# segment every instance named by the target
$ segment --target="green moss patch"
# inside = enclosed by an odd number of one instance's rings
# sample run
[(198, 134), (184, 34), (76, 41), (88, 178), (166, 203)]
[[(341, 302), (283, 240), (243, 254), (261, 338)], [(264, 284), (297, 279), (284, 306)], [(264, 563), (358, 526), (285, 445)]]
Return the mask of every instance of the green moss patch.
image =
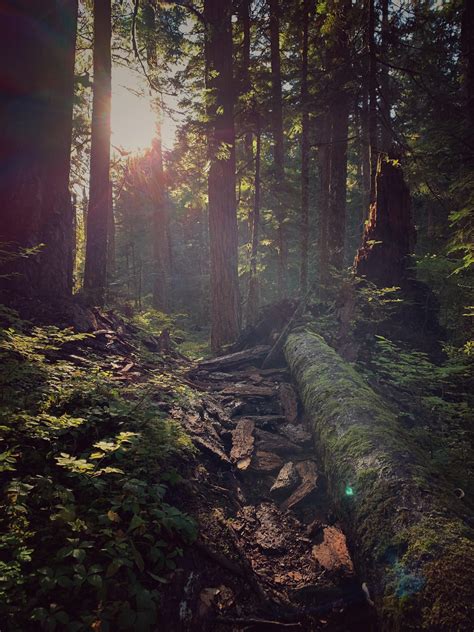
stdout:
[(392, 630), (426, 629), (431, 630), (471, 630), (474, 617), (474, 534), (464, 521), (465, 507), (456, 497), (450, 485), (434, 467), (427, 453), (414, 443), (409, 433), (400, 422), (397, 412), (372, 390), (365, 380), (316, 334), (307, 331), (290, 334), (284, 351), (298, 386), (306, 412), (312, 424), (317, 449), (321, 454), (330, 491), (336, 507), (346, 527), (363, 580), (368, 582), (385, 628)]

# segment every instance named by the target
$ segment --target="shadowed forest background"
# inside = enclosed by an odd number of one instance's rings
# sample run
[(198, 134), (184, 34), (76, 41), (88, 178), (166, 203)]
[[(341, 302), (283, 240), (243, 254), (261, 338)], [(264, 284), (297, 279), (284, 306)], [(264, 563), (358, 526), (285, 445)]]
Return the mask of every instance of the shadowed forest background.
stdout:
[(350, 630), (472, 630), (474, 571), (473, 339), (474, 293), (474, 3), (463, 0), (0, 0), (0, 414), (0, 628), (7, 630)]

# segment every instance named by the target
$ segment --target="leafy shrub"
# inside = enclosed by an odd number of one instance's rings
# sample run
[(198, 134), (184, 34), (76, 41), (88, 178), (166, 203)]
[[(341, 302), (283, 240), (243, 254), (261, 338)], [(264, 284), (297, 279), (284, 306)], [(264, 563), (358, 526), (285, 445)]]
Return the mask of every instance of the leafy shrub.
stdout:
[(371, 383), (379, 389), (385, 397), (391, 399), (400, 413), (400, 422), (407, 428), (414, 438), (453, 483), (453, 487), (457, 487), (474, 492), (474, 478), (472, 396), (474, 384), (473, 358), (468, 349), (446, 348), (448, 360), (440, 366), (432, 363), (426, 354), (404, 348), (381, 336), (376, 336), (374, 346), (362, 367)]
[[(0, 336), (0, 473), (1, 477), (0, 522), (0, 617), (9, 630), (142, 630), (152, 629), (160, 602), (160, 587), (182, 553), (183, 545), (195, 539), (195, 526), (192, 520), (169, 502), (167, 497), (181, 480), (175, 469), (176, 460), (192, 453), (191, 443), (178, 424), (161, 412), (146, 388), (139, 384), (119, 390), (113, 376), (96, 364), (84, 369), (61, 357), (60, 349), (67, 344), (77, 344), (85, 336), (50, 327), (32, 327), (27, 323), (10, 319), (10, 325)], [(156, 390), (169, 387), (169, 378), (163, 382), (157, 373), (152, 384)]]

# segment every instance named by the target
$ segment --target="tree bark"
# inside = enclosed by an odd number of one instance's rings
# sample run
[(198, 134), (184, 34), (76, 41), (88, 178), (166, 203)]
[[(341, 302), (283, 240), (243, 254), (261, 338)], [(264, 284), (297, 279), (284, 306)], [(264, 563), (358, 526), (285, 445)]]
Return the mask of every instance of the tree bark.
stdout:
[(251, 32), (251, 18), (250, 14), (251, 6), (251, 0), (240, 0), (239, 9), (239, 15), (242, 26), (243, 38), (242, 46), (241, 65), (239, 73), (241, 80), (241, 93), (246, 94), (251, 90), (250, 69)]
[(116, 270), (115, 266), (116, 250), (116, 232), (114, 208), (113, 197), (113, 189), (112, 182), (109, 182), (109, 199), (108, 214), (107, 237), (108, 235), (107, 244), (107, 276), (108, 286), (113, 281)]
[(474, 6), (471, 0), (464, 0), (463, 4), (461, 38), (461, 46), (463, 58), (465, 96), (467, 117), (472, 127), (474, 124)]
[(151, 153), (151, 196), (153, 208), (153, 221), (152, 225), (153, 233), (153, 307), (158, 310), (166, 312), (168, 308), (168, 283), (167, 278), (169, 266), (168, 261), (169, 248), (167, 230), (167, 221), (165, 203), (165, 188), (161, 137), (159, 125), (157, 125), (157, 135), (153, 141)]
[(361, 120), (360, 130), (361, 136), (361, 163), (363, 184), (362, 191), (361, 227), (363, 225), (367, 217), (370, 205), (371, 189), (371, 172), (370, 149), (369, 118), (369, 95), (367, 81), (367, 77), (363, 78), (362, 93)]
[(235, 90), (233, 80), (232, 32), (231, 17), (232, 9), (230, 0), (205, 0), (204, 9), (204, 16), (206, 23), (206, 75), (208, 94), (207, 111), (209, 119), (208, 142), (210, 166), (208, 180), (211, 290), (211, 349), (217, 351), (237, 337), (239, 329), (239, 314), (240, 310), (237, 265), (238, 245), (235, 191), (235, 147), (234, 108)]
[(110, 198), (109, 194), (110, 180), (110, 150), (111, 74), (111, 0), (94, 0), (94, 39), (93, 62), (94, 71), (91, 149), (89, 198), (89, 205), (87, 217), (87, 235), (84, 280), (84, 288), (89, 300), (93, 303), (100, 305), (104, 304), (107, 280), (107, 233)]
[[(239, 72), (240, 82), (240, 95), (248, 95), (252, 88), (250, 75), (251, 53), (251, 0), (240, 0), (239, 7), (239, 17), (243, 34), (242, 49)], [(252, 132), (247, 128), (244, 138), (245, 152), (245, 160), (246, 164), (251, 163), (253, 151), (252, 144)], [(250, 127), (252, 115), (251, 107), (247, 99), (243, 105), (246, 121), (246, 128)]]
[(274, 184), (275, 205), (276, 209), (278, 254), (277, 273), (278, 298), (283, 298), (287, 292), (287, 268), (288, 250), (286, 240), (284, 201), (285, 187), (284, 144), (283, 113), (281, 67), (280, 52), (280, 7), (279, 0), (268, 0), (270, 29), (271, 80), (272, 108), (272, 114), (271, 118), (273, 142)]
[[(160, 104), (156, 103), (156, 107), (158, 111), (156, 127), (156, 136), (152, 143), (150, 158), (151, 188), (150, 186), (151, 202), (153, 207), (152, 230), (153, 269), (152, 299), (153, 307), (160, 311), (166, 312), (169, 307), (168, 277), (170, 264), (169, 249), (168, 220), (166, 208), (166, 193), (162, 146)], [(148, 0), (146, 7), (146, 50), (148, 67), (151, 73), (156, 73), (158, 65), (156, 46), (156, 0)]]
[(254, 325), (258, 317), (259, 293), (258, 272), (257, 270), (260, 226), (260, 219), (261, 169), (261, 138), (260, 121), (257, 113), (255, 164), (254, 193), (254, 206), (252, 216), (252, 240), (250, 264), (249, 290), (248, 297), (246, 325)]
[(334, 91), (329, 113), (330, 121), (330, 161), (327, 236), (328, 259), (329, 265), (338, 270), (342, 269), (344, 262), (344, 253), (346, 218), (347, 164), (348, 129), (351, 97), (347, 83), (350, 77), (350, 64), (347, 34), (348, 7), (351, 5), (344, 1), (339, 6), (339, 11), (336, 18), (334, 40), (330, 53), (330, 57), (334, 79)]
[(402, 169), (397, 162), (380, 156), (378, 163), (376, 182), (376, 195), (375, 202), (371, 205), (369, 219), (365, 228), (362, 245), (357, 254), (354, 264), (356, 273), (383, 287), (402, 286), (407, 277), (408, 256), (413, 253), (416, 236), (411, 209), (411, 201), (408, 188), (404, 181)]
[(327, 112), (321, 116), (320, 125), (320, 136), (318, 156), (319, 181), (319, 215), (318, 238), (319, 270), (319, 278), (321, 285), (326, 283), (328, 276), (328, 267), (329, 267), (327, 234), (328, 228), (329, 200), (330, 162), (331, 153), (330, 150), (330, 120), (329, 113)]
[(377, 131), (377, 67), (376, 56), (375, 33), (375, 11), (374, 0), (367, 0), (367, 36), (368, 70), (368, 122), (369, 144), (370, 166), (370, 203), (372, 204), (375, 199), (375, 182), (377, 167), (378, 152)]
[(338, 270), (342, 269), (344, 262), (344, 251), (346, 224), (347, 167), (347, 144), (349, 116), (349, 102), (347, 96), (341, 93), (338, 103), (333, 105), (331, 114), (330, 181), (328, 207), (327, 244), (329, 265)]
[(366, 380), (347, 364), (319, 336), (306, 332), (290, 334), (285, 349), (286, 357), (299, 389), (328, 480), (328, 488), (338, 515), (344, 525), (350, 547), (360, 575), (366, 583), (385, 630), (469, 630), (474, 616), (474, 531), (464, 520), (466, 509), (449, 484), (434, 468), (429, 454), (424, 454), (401, 425), (396, 412), (368, 386)]
[[(0, 26), (0, 54), (3, 60), (1, 71), (2, 94), (0, 104), (0, 121), (2, 129), (2, 142), (0, 152), (0, 209), (1, 216), (0, 243), (8, 253), (0, 274), (8, 276), (1, 283), (7, 299), (19, 295), (41, 298), (69, 296), (72, 290), (73, 244), (73, 212), (69, 186), (69, 181), (74, 85), (74, 67), (78, 4), (76, 0), (45, 0), (41, 2), (30, 0), (5, 0), (2, 4)], [(39, 255), (18, 259), (17, 254), (26, 248), (36, 247), (43, 244)]]
[(301, 255), (300, 270), (300, 292), (302, 296), (307, 292), (308, 278), (309, 223), (309, 177), (310, 155), (309, 104), (308, 71), (309, 28), (310, 10), (310, 0), (303, 0), (302, 8), (303, 12), (302, 27), (301, 103), (302, 109), (301, 157), (301, 215), (300, 238)]
[(390, 152), (392, 141), (391, 117), (390, 112), (391, 108), (390, 89), (390, 80), (389, 67), (387, 63), (389, 60), (389, 39), (390, 35), (389, 12), (389, 0), (381, 0), (381, 40), (380, 55), (383, 63), (380, 69), (380, 103), (381, 135), (380, 150), (386, 154)]

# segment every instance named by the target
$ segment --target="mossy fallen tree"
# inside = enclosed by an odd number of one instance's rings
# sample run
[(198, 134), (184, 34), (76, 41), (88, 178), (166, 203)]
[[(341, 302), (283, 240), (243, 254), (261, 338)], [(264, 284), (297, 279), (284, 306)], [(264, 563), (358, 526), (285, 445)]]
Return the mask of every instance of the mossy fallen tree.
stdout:
[(317, 335), (308, 331), (290, 334), (285, 346), (285, 354), (300, 391), (305, 410), (312, 426), (317, 447), (321, 454), (331, 495), (346, 530), (362, 581), (366, 581), (385, 630), (472, 630), (474, 618), (474, 531), (468, 523), (466, 508), (445, 479), (432, 465), (428, 455), (418, 448), (400, 422), (396, 412), (368, 386), (365, 380)]

